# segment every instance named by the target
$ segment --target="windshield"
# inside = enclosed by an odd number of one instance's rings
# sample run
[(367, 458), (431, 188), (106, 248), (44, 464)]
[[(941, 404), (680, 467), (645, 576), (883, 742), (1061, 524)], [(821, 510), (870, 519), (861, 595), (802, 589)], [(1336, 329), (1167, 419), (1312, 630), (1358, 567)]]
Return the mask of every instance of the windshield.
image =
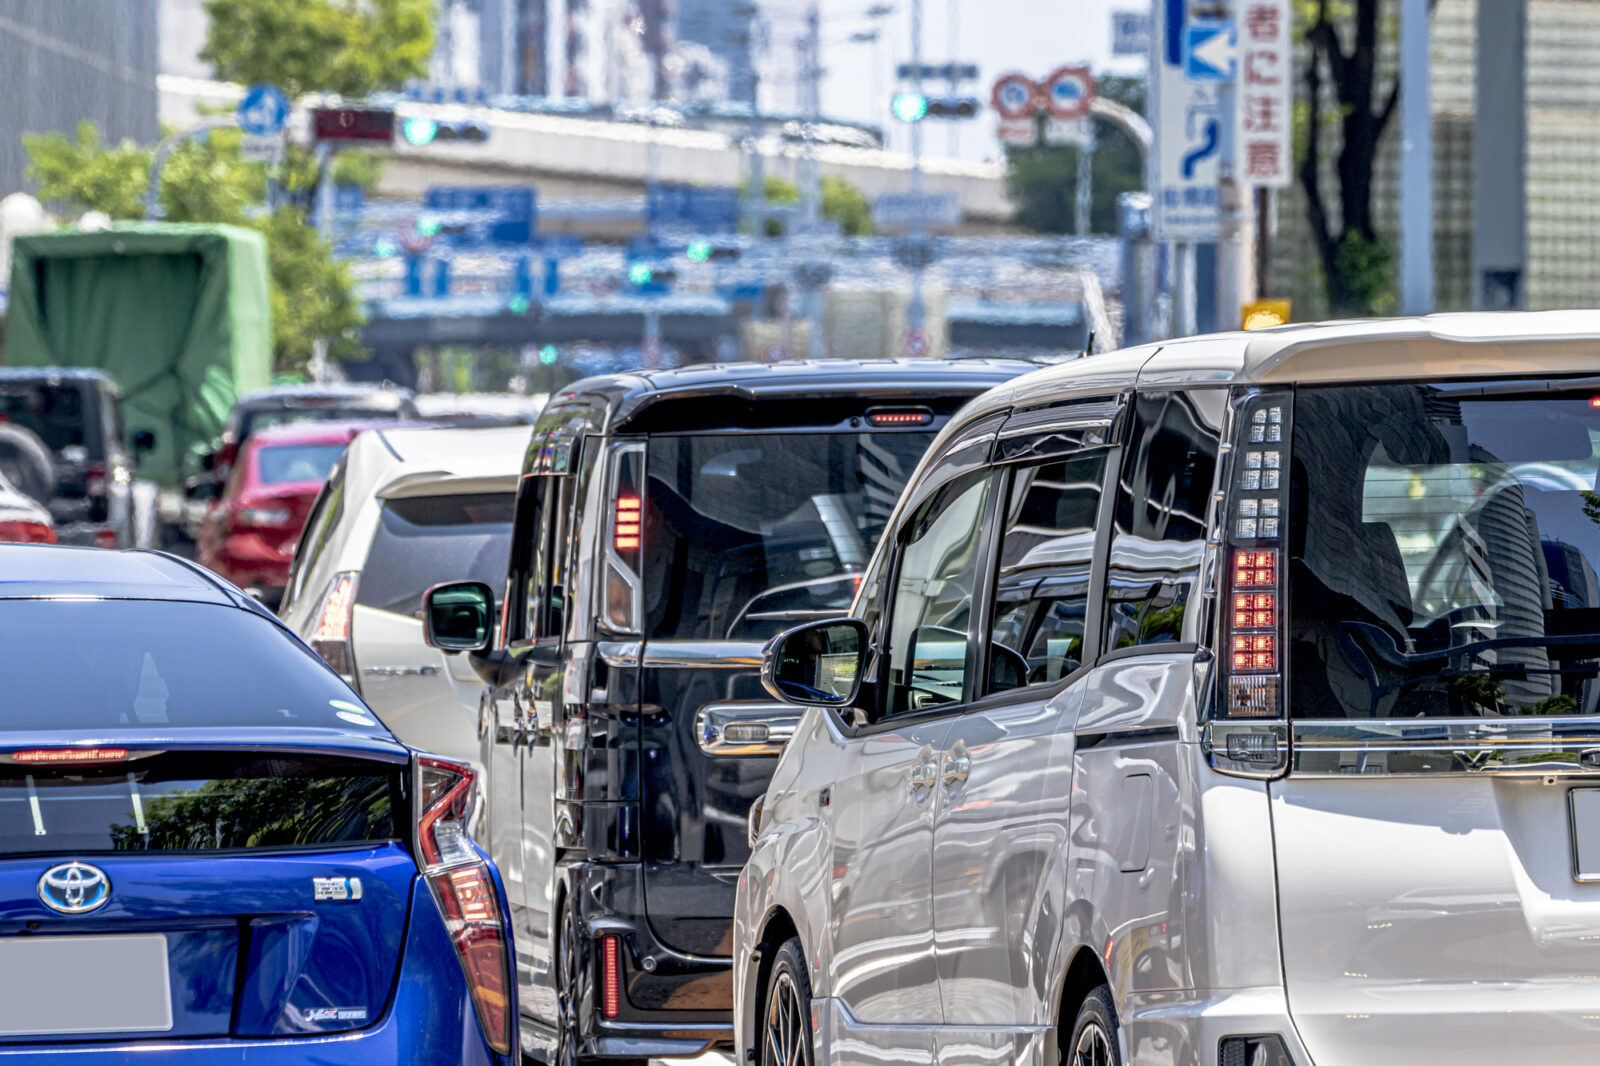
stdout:
[(259, 479), (262, 484), (273, 484), (311, 481), (322, 482), (347, 447), (342, 443), (330, 444), (309, 444), (279, 445), (261, 448), (257, 453)]
[(657, 638), (764, 639), (802, 620), (842, 614), (850, 604), (862, 571), (903, 487), (934, 435), (920, 432), (824, 433), (793, 432), (765, 434), (718, 434), (652, 438), (648, 446), (643, 570), (647, 632)]
[(76, 384), (25, 383), (12, 381), (0, 385), (0, 424), (10, 424), (22, 427), (38, 435), (47, 447), (56, 452), (68, 447), (95, 445), (92, 458), (99, 458), (98, 442), (86, 441), (86, 390)]
[(1477, 384), (1303, 388), (1297, 393), (1293, 442), (1290, 596), (1292, 708), (1303, 718), (1553, 715), (1593, 714), (1600, 708), (1600, 591), (1594, 564), (1600, 557), (1600, 396)]
[(307, 407), (279, 408), (247, 411), (242, 414), (239, 435), (241, 441), (266, 428), (279, 425), (326, 421), (379, 421), (398, 420), (402, 413), (395, 409), (342, 406), (311, 406)]
[(420, 618), (422, 594), (432, 585), (455, 580), (476, 580), (501, 589), (507, 577), (515, 494), (502, 492), (396, 498), (386, 502), (358, 587), (357, 602), (369, 607)]
[(94, 731), (112, 729), (223, 727), (283, 727), (380, 728), (348, 688), (301, 644), (267, 619), (236, 607), (171, 601), (135, 600), (76, 601), (0, 600), (0, 672), (6, 687), (4, 728), (8, 730)]

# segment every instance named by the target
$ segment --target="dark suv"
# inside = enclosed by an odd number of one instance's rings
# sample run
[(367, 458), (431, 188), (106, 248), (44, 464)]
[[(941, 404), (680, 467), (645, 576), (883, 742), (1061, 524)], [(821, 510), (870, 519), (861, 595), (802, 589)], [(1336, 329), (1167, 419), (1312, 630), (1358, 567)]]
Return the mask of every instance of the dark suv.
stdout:
[(348, 383), (322, 383), (318, 384), (279, 385), (253, 391), (238, 398), (230, 414), (217, 451), (205, 459), (218, 481), (225, 480), (233, 462), (243, 445), (255, 431), (271, 426), (306, 421), (344, 421), (415, 420), (418, 414), (411, 390), (387, 384)]
[(111, 378), (99, 370), (75, 368), (0, 368), (0, 461), (16, 486), (46, 504), (56, 524), (59, 543), (113, 547), (131, 546), (135, 540), (131, 476), (138, 455), (153, 445), (153, 436), (146, 430), (135, 434), (131, 444), (124, 442), (119, 390)]
[(748, 853), (745, 822), (750, 804), (763, 793), (799, 712), (767, 695), (758, 676), (764, 642), (786, 627), (847, 611), (882, 526), (938, 428), (970, 398), (1032, 367), (1017, 362), (907, 360), (712, 366), (586, 379), (553, 396), (533, 431), (518, 495), (498, 646), (489, 651), (496, 596), (483, 583), (461, 582), (430, 589), (423, 608), (427, 640), (445, 651), (467, 651), (489, 686), (480, 705), (479, 736), (487, 779), (486, 844), (507, 877), (517, 939), (525, 1049), (556, 1062), (686, 1055), (731, 1043), (731, 952), (735, 885)]

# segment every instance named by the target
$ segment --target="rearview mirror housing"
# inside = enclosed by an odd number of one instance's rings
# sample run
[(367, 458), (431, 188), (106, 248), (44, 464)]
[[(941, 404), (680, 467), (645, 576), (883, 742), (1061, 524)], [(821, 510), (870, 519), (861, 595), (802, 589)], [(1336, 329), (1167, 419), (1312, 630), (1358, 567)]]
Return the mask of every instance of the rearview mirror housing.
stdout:
[(131, 434), (130, 441), (131, 448), (136, 456), (141, 456), (155, 449), (156, 439), (154, 432), (148, 429), (137, 429)]
[(474, 581), (463, 581), (436, 585), (425, 591), (423, 598), (423, 634), (426, 645), (448, 653), (480, 651), (490, 646), (493, 630), (493, 593), (486, 583)]
[(850, 618), (814, 622), (790, 629), (771, 639), (764, 649), (762, 681), (769, 694), (788, 703), (804, 706), (846, 706), (853, 702), (859, 690), (868, 641), (868, 630), (860, 620)]

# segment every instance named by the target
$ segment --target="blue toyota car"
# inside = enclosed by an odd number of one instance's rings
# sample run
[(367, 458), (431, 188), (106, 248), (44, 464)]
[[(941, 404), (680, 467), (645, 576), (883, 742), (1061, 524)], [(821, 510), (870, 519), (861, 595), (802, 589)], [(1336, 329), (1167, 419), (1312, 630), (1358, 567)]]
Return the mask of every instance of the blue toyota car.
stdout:
[(236, 589), (189, 563), (156, 553), (0, 545), (0, 1060), (113, 1063), (510, 1063), (516, 1056), (512, 1023), (517, 1016), (506, 899), (495, 868), (466, 832), (475, 795), (470, 768), (409, 750), (394, 738), (345, 684), (289, 631)]

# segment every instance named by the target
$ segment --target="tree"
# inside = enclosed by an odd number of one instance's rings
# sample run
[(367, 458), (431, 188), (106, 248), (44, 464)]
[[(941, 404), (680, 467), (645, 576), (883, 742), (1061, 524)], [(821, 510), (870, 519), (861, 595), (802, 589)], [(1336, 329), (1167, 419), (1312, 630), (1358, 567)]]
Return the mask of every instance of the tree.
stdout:
[[(1072, 233), (1075, 229), (1079, 148), (1072, 146), (1028, 146), (1007, 148), (1007, 193), (1016, 205), (1015, 223), (1025, 229), (1043, 233)], [(1145, 181), (1143, 162), (1138, 146), (1118, 127), (1095, 118), (1094, 123), (1097, 146), (1090, 159), (1091, 192), (1090, 229), (1092, 233), (1116, 233), (1118, 226), (1117, 198), (1124, 192), (1143, 190)], [(1099, 81), (1100, 94), (1143, 114), (1146, 92), (1141, 78), (1108, 75)]]
[[(821, 178), (821, 216), (839, 223), (842, 234), (846, 236), (866, 236), (872, 233), (871, 206), (865, 195), (845, 178), (824, 174)], [(778, 175), (767, 175), (763, 182), (763, 199), (769, 205), (789, 206), (798, 205), (801, 201), (800, 191), (794, 183)], [(777, 219), (769, 219), (765, 228), (767, 237), (782, 236), (783, 226)], [(741, 193), (747, 192), (748, 184), (741, 184)]]
[(409, 79), (425, 77), (434, 45), (432, 0), (207, 0), (204, 5), (209, 21), (207, 38), (199, 58), (214, 65), (217, 77), (246, 84), (264, 82), (279, 85), (292, 98), (306, 91), (324, 91), (354, 97), (399, 86)]
[[(1397, 73), (1385, 91), (1380, 85), (1380, 0), (1297, 0), (1297, 12), (1310, 52), (1304, 75), (1304, 148), (1299, 160), (1298, 181), (1306, 197), (1309, 221), (1324, 276), (1329, 307), (1335, 315), (1365, 315), (1383, 312), (1392, 299), (1393, 255), (1375, 230), (1373, 212), (1374, 166), (1383, 134), (1396, 111), (1401, 84)], [(1338, 130), (1336, 169), (1338, 188), (1337, 217), (1323, 184), (1324, 136), (1336, 126)]]
[[(168, 158), (158, 193), (168, 221), (232, 224), (256, 229), (266, 236), (271, 282), (275, 363), (280, 372), (304, 369), (316, 338), (328, 338), (330, 357), (343, 358), (360, 354), (357, 329), (362, 321), (347, 268), (332, 258), (332, 249), (307, 222), (301, 210), (289, 206), (267, 209), (267, 167), (241, 159), (239, 131), (220, 128), (203, 141), (187, 141), (176, 148)], [(83, 122), (72, 140), (59, 133), (22, 136), (30, 160), (27, 177), (38, 185), (39, 199), (62, 206), (71, 214), (97, 209), (117, 220), (142, 219), (153, 151), (129, 141), (105, 147), (93, 122)], [(300, 158), (285, 164), (281, 176), (290, 195), (303, 194), (315, 171), (307, 159)]]

